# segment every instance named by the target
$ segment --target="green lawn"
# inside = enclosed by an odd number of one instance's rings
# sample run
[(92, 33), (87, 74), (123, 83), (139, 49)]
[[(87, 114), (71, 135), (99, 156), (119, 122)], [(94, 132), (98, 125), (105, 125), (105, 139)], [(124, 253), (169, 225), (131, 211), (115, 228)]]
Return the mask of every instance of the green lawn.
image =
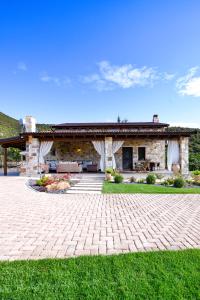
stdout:
[(200, 299), (200, 250), (187, 250), (183, 251), (173, 251), (138, 253), (110, 256), (101, 256), (81, 257), (73, 259), (57, 260), (53, 259), (33, 261), (4, 262), (0, 263), (0, 299), (10, 299), (29, 300), (33, 299), (42, 300), (46, 299), (50, 300), (61, 299), (102, 299), (160, 299), (164, 300), (175, 299)]
[(125, 183), (117, 184), (109, 182), (104, 182), (103, 189), (103, 193), (149, 193), (168, 194), (200, 194), (200, 187), (192, 188), (179, 188), (160, 186), (156, 185), (140, 184), (123, 184)]

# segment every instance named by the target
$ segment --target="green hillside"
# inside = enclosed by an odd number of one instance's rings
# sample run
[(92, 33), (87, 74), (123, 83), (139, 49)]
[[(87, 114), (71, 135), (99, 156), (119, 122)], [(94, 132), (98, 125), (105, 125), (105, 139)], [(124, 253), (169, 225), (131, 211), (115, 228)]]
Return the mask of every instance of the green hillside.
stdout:
[(15, 136), (19, 134), (20, 130), (20, 126), (19, 122), (15, 119), (1, 112), (0, 113), (0, 138), (8, 137), (13, 136)]
[[(21, 127), (18, 120), (15, 119), (1, 112), (0, 113), (0, 138), (5, 138), (19, 135), (20, 131), (21, 131)], [(37, 124), (37, 129), (38, 131), (49, 130), (51, 127), (51, 125), (49, 124)]]

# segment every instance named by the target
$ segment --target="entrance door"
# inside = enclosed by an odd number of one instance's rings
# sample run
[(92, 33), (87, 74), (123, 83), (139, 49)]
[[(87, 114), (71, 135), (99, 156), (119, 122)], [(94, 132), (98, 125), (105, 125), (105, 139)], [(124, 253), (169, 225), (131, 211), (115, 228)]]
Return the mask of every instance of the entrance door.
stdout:
[(122, 156), (123, 158), (123, 170), (132, 170), (133, 168), (133, 148), (131, 147), (124, 147), (122, 148), (123, 150)]

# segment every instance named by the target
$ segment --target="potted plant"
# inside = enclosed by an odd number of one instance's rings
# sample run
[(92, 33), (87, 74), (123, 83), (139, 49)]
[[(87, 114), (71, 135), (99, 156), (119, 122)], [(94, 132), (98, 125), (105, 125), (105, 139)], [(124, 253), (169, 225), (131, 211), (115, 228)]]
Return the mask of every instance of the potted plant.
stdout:
[(114, 173), (115, 173), (113, 169), (111, 168), (107, 168), (105, 171), (105, 180), (108, 181), (112, 181), (113, 179)]
[(172, 164), (172, 170), (175, 175), (178, 175), (180, 171), (180, 165), (178, 164), (174, 164), (176, 163)]

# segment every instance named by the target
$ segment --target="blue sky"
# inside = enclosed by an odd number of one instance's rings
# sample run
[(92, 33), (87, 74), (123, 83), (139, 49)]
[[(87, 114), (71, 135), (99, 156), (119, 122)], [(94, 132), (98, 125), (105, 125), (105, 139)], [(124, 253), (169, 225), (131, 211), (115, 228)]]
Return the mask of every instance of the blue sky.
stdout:
[(27, 1), (19, 0), (1, 0), (0, 8), (0, 111), (19, 119), (26, 115), (34, 115), (38, 122), (58, 123), (63, 122), (115, 121), (118, 115), (131, 121), (151, 121), (153, 113), (158, 113), (161, 121), (192, 126), (200, 126), (200, 1), (177, 1), (131, 0), (71, 1), (31, 0)]

